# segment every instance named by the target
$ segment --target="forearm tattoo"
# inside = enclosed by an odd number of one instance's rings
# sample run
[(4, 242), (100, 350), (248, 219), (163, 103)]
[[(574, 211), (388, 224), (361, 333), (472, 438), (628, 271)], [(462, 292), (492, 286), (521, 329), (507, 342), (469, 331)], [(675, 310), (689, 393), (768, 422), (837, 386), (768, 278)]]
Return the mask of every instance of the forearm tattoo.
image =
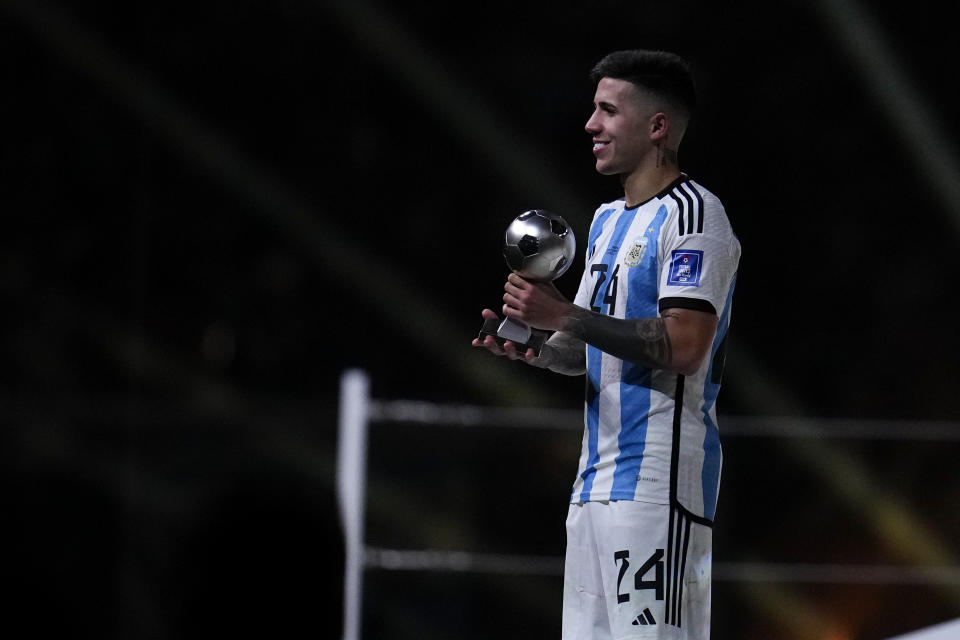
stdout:
[(566, 375), (580, 375), (585, 372), (586, 362), (585, 344), (582, 340), (561, 332), (555, 332), (543, 346), (540, 357), (529, 362), (533, 365)]
[(673, 358), (673, 350), (666, 324), (665, 317), (632, 319), (619, 319), (578, 308), (566, 321), (562, 330), (566, 333), (618, 358), (655, 369), (670, 369)]

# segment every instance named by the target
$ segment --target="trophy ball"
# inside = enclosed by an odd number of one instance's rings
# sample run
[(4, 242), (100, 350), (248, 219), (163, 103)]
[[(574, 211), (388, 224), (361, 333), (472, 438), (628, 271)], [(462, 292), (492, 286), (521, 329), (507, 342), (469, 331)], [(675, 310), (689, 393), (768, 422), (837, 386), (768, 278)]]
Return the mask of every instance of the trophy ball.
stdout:
[(503, 253), (509, 268), (522, 277), (532, 280), (552, 280), (562, 275), (570, 267), (575, 255), (576, 243), (573, 231), (563, 218), (556, 214), (540, 209), (523, 212), (511, 222), (506, 231)]

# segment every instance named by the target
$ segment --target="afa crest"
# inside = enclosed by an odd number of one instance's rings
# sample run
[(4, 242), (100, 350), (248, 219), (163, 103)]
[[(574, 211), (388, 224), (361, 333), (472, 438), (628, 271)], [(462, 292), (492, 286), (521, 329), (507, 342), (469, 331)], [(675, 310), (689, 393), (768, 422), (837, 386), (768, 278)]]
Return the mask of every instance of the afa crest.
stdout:
[(645, 256), (649, 239), (646, 235), (636, 239), (625, 257), (624, 262), (628, 267), (635, 267), (639, 265)]

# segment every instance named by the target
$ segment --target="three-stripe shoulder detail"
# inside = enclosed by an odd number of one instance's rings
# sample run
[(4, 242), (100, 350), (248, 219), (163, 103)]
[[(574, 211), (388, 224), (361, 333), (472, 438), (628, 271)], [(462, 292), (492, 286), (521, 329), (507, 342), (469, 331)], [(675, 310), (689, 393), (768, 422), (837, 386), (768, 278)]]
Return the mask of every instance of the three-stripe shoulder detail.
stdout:
[(676, 185), (668, 194), (676, 203), (678, 207), (678, 232), (679, 236), (696, 233), (702, 233), (704, 225), (704, 202), (700, 193), (689, 180)]

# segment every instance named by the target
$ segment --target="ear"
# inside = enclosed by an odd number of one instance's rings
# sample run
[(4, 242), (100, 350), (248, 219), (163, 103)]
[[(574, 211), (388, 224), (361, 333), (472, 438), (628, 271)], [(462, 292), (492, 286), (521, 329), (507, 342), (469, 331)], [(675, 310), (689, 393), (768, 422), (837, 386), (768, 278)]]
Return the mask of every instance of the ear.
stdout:
[(648, 120), (648, 131), (651, 141), (656, 142), (666, 139), (668, 135), (670, 126), (670, 120), (666, 113), (662, 112), (657, 112)]

